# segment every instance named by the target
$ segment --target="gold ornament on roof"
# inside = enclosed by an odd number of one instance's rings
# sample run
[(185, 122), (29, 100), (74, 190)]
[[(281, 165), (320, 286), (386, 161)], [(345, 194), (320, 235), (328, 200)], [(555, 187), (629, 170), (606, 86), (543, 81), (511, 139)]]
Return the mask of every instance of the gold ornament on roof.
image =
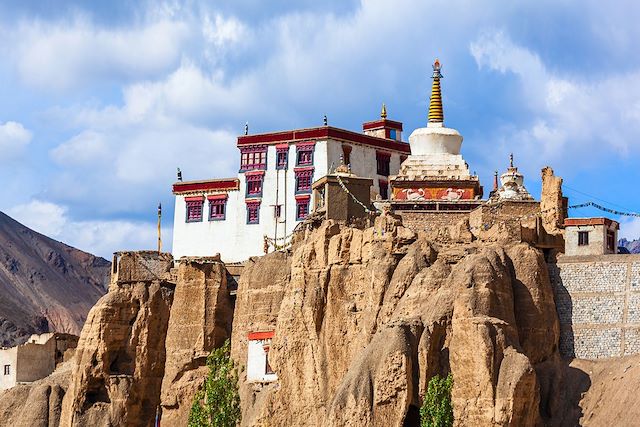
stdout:
[(380, 116), (382, 119), (386, 119), (387, 117), (387, 113), (386, 106), (383, 102), (382, 107), (382, 108)]

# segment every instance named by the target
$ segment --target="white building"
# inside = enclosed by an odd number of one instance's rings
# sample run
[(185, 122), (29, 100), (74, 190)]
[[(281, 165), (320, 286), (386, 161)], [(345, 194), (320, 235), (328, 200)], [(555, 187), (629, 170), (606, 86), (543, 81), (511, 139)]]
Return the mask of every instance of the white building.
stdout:
[(373, 198), (389, 199), (389, 176), (398, 173), (401, 163), (410, 152), (410, 146), (401, 140), (402, 123), (387, 119), (384, 106), (380, 120), (363, 123), (363, 134), (328, 126), (271, 133), (239, 136), (237, 142), (241, 160), (237, 178), (204, 180), (187, 182), (179, 181), (173, 185), (173, 192), (176, 197), (173, 237), (173, 254), (176, 259), (186, 256), (210, 256), (220, 252), (223, 261), (230, 262), (240, 261), (265, 253), (265, 236), (280, 245), (284, 243), (298, 224), (309, 214), (311, 207), (311, 184), (331, 171), (344, 160), (356, 175), (373, 179)]
[(593, 218), (567, 218), (564, 223), (565, 227), (565, 256), (598, 255), (617, 254), (617, 248), (619, 223), (611, 219), (600, 217)]

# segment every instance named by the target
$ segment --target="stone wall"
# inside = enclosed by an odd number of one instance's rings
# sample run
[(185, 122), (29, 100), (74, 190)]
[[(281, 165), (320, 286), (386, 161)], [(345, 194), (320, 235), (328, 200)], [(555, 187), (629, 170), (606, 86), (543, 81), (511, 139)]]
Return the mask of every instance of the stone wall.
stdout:
[(415, 232), (425, 231), (429, 232), (441, 229), (447, 226), (455, 225), (461, 221), (468, 220), (470, 215), (468, 211), (462, 212), (446, 211), (436, 212), (414, 211), (398, 211), (394, 212), (401, 217), (403, 226), (408, 228)]
[(560, 351), (563, 356), (590, 359), (621, 356), (640, 353), (640, 255), (603, 255), (599, 256), (559, 256), (557, 263), (549, 265), (550, 276), (554, 289), (557, 310), (561, 326)]

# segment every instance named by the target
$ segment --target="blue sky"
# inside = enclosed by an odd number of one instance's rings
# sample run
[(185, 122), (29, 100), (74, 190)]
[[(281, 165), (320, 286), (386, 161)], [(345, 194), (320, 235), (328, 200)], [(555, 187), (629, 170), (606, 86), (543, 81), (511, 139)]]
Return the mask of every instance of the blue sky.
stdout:
[[(0, 148), (1, 210), (41, 232), (85, 250), (108, 257), (113, 250), (155, 247), (155, 211), (158, 201), (165, 206), (165, 240), (170, 243), (173, 200), (170, 189), (178, 165), (187, 179), (234, 176), (239, 165), (235, 139), (248, 121), (252, 133), (320, 125), (326, 113), (331, 125), (359, 131), (362, 122), (377, 118), (382, 101), (386, 103), (390, 118), (404, 122), (405, 136), (425, 123), (432, 61), (437, 57), (443, 62), (445, 123), (464, 134), (463, 155), (489, 191), (494, 169), (504, 171), (512, 151), (532, 194), (540, 196), (540, 168), (548, 164), (564, 179), (571, 204), (592, 200), (619, 210), (640, 212), (640, 57), (637, 53), (639, 1), (537, 1), (485, 2), (464, 0), (332, 1), (232, 1), (106, 2), (1, 0), (0, 7)], [(622, 236), (640, 237), (640, 221), (623, 218)], [(597, 210), (572, 210), (571, 216), (600, 215)]]

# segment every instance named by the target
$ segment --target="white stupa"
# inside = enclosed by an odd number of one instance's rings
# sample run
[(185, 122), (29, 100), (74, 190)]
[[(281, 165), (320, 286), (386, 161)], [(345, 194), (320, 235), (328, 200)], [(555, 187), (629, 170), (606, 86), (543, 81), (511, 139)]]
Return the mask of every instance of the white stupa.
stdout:
[[(489, 202), (495, 202), (509, 200), (519, 201), (534, 200), (524, 185), (524, 177), (514, 165), (513, 153), (510, 156), (510, 165), (506, 172), (500, 175), (500, 187), (493, 190), (490, 197)], [(497, 188), (497, 182), (493, 185)]]
[(433, 68), (433, 82), (428, 117), (427, 127), (415, 129), (410, 136), (411, 155), (402, 163), (398, 175), (390, 178), (393, 187), (398, 188), (393, 192), (397, 199), (424, 200), (442, 200), (477, 199), (482, 196), (482, 190), (477, 176), (471, 175), (468, 165), (460, 153), (463, 138), (457, 130), (445, 127), (441, 95), (440, 80), (442, 78), (440, 62), (436, 59)]

